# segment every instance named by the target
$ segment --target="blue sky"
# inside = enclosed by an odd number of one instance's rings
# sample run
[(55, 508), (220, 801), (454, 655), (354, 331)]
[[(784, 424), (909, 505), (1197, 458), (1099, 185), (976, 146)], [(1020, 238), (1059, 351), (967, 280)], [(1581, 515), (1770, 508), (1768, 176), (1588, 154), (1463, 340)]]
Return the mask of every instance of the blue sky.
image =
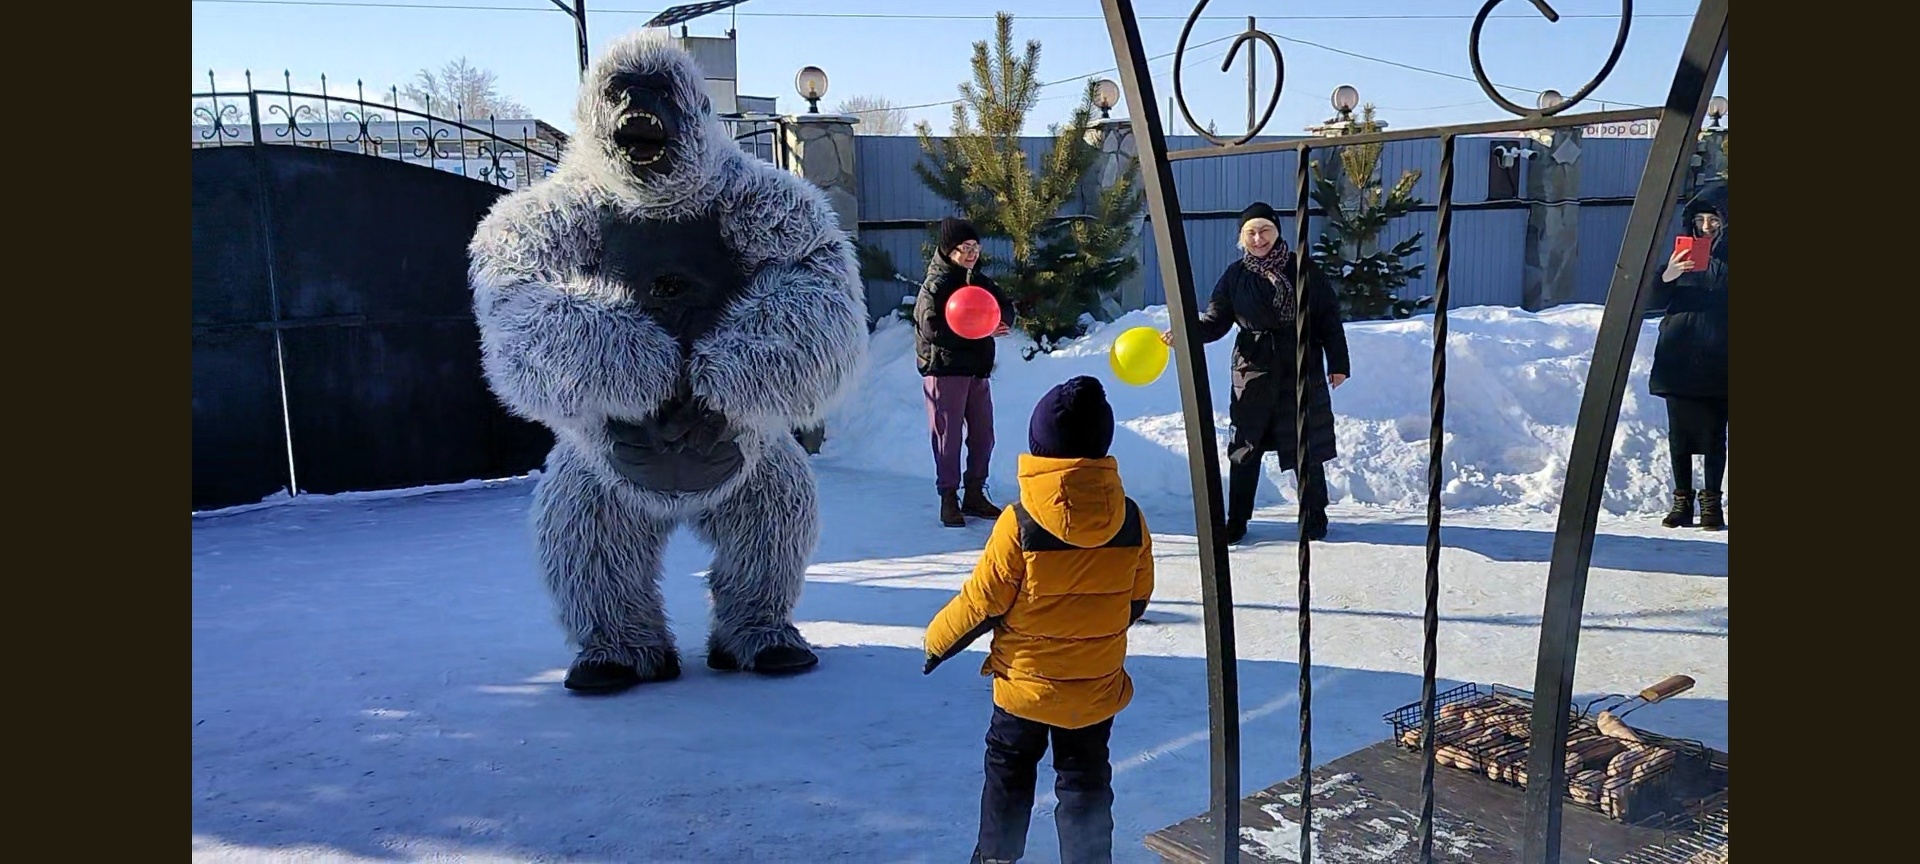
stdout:
[[(249, 68), (260, 86), (277, 86), (285, 70), (299, 89), (313, 89), (324, 72), (334, 93), (362, 78), (370, 91), (409, 81), (417, 70), (461, 57), (497, 73), (502, 91), (529, 106), (537, 117), (569, 131), (577, 70), (572, 23), (544, 0), (194, 0), (192, 54), (192, 89), (205, 90), (209, 70), (226, 90)], [(825, 109), (846, 95), (880, 95), (907, 106), (951, 100), (968, 72), (972, 41), (991, 38), (995, 11), (1014, 12), (1016, 40), (1039, 39), (1043, 80), (1080, 79), (1047, 89), (1029, 119), (1029, 134), (1067, 117), (1089, 73), (1111, 77), (1114, 61), (1097, 0), (997, 0), (982, 4), (904, 0), (752, 0), (736, 9), (691, 22), (694, 35), (718, 35), (737, 22), (743, 94), (778, 96), (782, 111), (805, 110), (793, 89), (793, 76), (802, 65), (819, 65), (831, 76)], [(1190, 38), (1190, 46), (1238, 33), (1251, 13), (1282, 43), (1287, 69), (1286, 89), (1267, 134), (1291, 134), (1331, 114), (1327, 95), (1339, 84), (1352, 84), (1396, 128), (1505, 118), (1471, 79), (1466, 37), (1480, 4), (1471, 0), (1352, 0), (1311, 4), (1255, 0), (1213, 0)], [(1526, 0), (1506, 0), (1485, 27), (1482, 58), (1489, 75), (1516, 103), (1533, 104), (1533, 90), (1553, 88), (1570, 95), (1601, 68), (1618, 26), (1619, 0), (1552, 0), (1563, 21), (1549, 25)], [(1694, 7), (1690, 0), (1640, 0), (1626, 51), (1584, 110), (1656, 104), (1670, 82)], [(1195, 116), (1229, 134), (1246, 126), (1244, 59), (1225, 75), (1217, 70), (1230, 40), (1190, 50), (1182, 76)], [(593, 50), (673, 4), (658, 0), (588, 0), (588, 17)], [(1172, 53), (1191, 0), (1135, 0), (1149, 54)], [(910, 111), (942, 133), (950, 123), (950, 109), (942, 105)], [(1171, 89), (1169, 58), (1153, 62), (1163, 104)], [(1270, 86), (1271, 64), (1261, 49), (1262, 88)], [(1715, 92), (1729, 96), (1725, 69)]]

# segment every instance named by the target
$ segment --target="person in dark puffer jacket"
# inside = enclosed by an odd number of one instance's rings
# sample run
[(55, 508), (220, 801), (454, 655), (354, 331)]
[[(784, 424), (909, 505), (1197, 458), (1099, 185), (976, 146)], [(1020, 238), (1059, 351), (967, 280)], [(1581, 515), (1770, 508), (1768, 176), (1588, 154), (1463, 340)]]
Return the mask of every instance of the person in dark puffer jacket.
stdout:
[(1114, 719), (1131, 701), (1135, 687), (1125, 668), (1129, 629), (1144, 613), (1155, 589), (1151, 534), (1137, 504), (1126, 495), (1115, 460), (1109, 453), (1115, 430), (1113, 411), (1098, 380), (1083, 375), (1055, 387), (1037, 403), (1030, 422), (1029, 451), (1020, 457), (1020, 496), (997, 521), (970, 579), (926, 629), (926, 674), (982, 636), (993, 634), (981, 674), (992, 678), (994, 707), (988, 731), (976, 864), (1015, 862), (1024, 856), (1036, 789), (1038, 763), (1051, 745), (1056, 782), (1055, 820), (1062, 864), (1111, 864), (1113, 791), (1109, 744)]
[[(1338, 456), (1332, 394), (1352, 373), (1339, 299), (1331, 284), (1308, 258), (1303, 289), (1308, 301), (1305, 397), (1296, 393), (1297, 336), (1295, 275), (1304, 254), (1279, 239), (1278, 214), (1265, 202), (1254, 202), (1241, 213), (1237, 244), (1242, 253), (1220, 276), (1194, 335), (1203, 343), (1212, 343), (1237, 328), (1231, 364), (1232, 397), (1229, 404), (1232, 429), (1228, 452), (1230, 467), (1225, 541), (1233, 545), (1245, 538), (1255, 506), (1264, 455), (1275, 453), (1282, 471), (1300, 470), (1296, 446), (1305, 446), (1304, 471), (1299, 472), (1300, 530), (1314, 542), (1327, 537), (1329, 492), (1324, 464)], [(1305, 442), (1297, 441), (1297, 405), (1305, 411)], [(1162, 342), (1172, 345), (1171, 330), (1162, 333)]]
[[(948, 527), (964, 527), (966, 515), (982, 519), (998, 519), (1001, 510), (986, 496), (985, 488), (994, 445), (993, 408), (989, 381), (996, 362), (995, 338), (1009, 334), (1014, 311), (1002, 289), (977, 269), (981, 251), (978, 233), (967, 221), (949, 217), (940, 223), (936, 254), (929, 262), (926, 278), (915, 302), (916, 352), (928, 413), (942, 523)], [(992, 336), (970, 340), (953, 332), (945, 320), (946, 305), (956, 290), (970, 284), (985, 288), (1000, 303), (1002, 324)], [(963, 439), (968, 454), (963, 475), (960, 456)], [(964, 479), (965, 500), (958, 495)]]
[[(1713, 238), (1707, 268), (1698, 271), (1681, 253), (1675, 252), (1655, 284), (1648, 308), (1664, 310), (1649, 379), (1649, 391), (1666, 402), (1670, 453), (1675, 477), (1674, 504), (1662, 523), (1668, 528), (1693, 526), (1696, 500), (1700, 527), (1715, 530), (1725, 527), (1722, 488), (1728, 453), (1729, 399), (1727, 186), (1721, 183), (1700, 191), (1682, 211), (1693, 236)], [(1702, 456), (1705, 476), (1699, 492), (1694, 491), (1692, 457)]]

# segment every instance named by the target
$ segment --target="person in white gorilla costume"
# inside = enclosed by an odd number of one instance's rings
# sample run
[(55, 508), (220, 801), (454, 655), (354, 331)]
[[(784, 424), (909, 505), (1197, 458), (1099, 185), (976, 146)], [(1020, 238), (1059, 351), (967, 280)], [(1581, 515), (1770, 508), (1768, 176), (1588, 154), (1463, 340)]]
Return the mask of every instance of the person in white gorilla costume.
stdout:
[(583, 80), (577, 109), (577, 133), (552, 177), (502, 198), (480, 225), (470, 246), (470, 278), (487, 382), (510, 411), (553, 429), (556, 441), (534, 495), (531, 515), (541, 569), (568, 638), (580, 649), (565, 680), (570, 690), (605, 693), (679, 676), (681, 666), (659, 588), (664, 543), (683, 520), (713, 548), (708, 665), (777, 675), (811, 669), (818, 659), (791, 620), (819, 526), (814, 477), (791, 430), (817, 421), (865, 361), (866, 313), (855, 253), (824, 194), (805, 180), (744, 154), (715, 117), (693, 58), (658, 35), (641, 33), (614, 43)]

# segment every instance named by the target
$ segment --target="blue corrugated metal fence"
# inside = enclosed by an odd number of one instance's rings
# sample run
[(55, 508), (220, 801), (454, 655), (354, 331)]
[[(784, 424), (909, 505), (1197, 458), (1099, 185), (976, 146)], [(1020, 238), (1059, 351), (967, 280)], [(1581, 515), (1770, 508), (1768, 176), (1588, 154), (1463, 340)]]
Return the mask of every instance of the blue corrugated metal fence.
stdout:
[[(1519, 199), (1488, 201), (1491, 147), (1514, 139), (1464, 138), (1457, 143), (1452, 273), (1453, 307), (1520, 304), (1530, 202), (1525, 199), (1527, 171), (1535, 160), (1551, 158), (1544, 153), (1520, 163)], [(903, 136), (856, 137), (861, 241), (885, 250), (911, 284), (869, 282), (869, 307), (877, 317), (896, 307), (921, 279), (929, 224), (953, 212), (951, 205), (925, 188), (911, 167), (923, 157), (916, 138)], [(1183, 213), (1197, 291), (1204, 299), (1221, 270), (1238, 254), (1234, 247), (1235, 215), (1251, 201), (1264, 200), (1285, 214), (1293, 209), (1294, 152), (1285, 151), (1174, 163), (1174, 176)], [(1576, 302), (1602, 302), (1650, 141), (1635, 139), (1589, 139), (1581, 142)], [(1390, 185), (1407, 169), (1423, 172), (1414, 192), (1427, 206), (1388, 227), (1384, 241), (1394, 243), (1418, 231), (1426, 233), (1417, 262), (1430, 259), (1435, 223), (1439, 145), (1437, 139), (1388, 143), (1382, 154), (1381, 180)], [(1165, 303), (1150, 221), (1140, 249), (1147, 306)], [(1049, 137), (1023, 138), (1021, 146), (1034, 168), (1053, 145)], [(1407, 285), (1405, 296), (1416, 297), (1432, 293), (1431, 272)], [(1199, 138), (1175, 135), (1168, 143), (1175, 149), (1202, 145)], [(1007, 254), (1004, 243), (989, 241), (987, 255)], [(1281, 236), (1293, 238), (1292, 218), (1284, 218)]]

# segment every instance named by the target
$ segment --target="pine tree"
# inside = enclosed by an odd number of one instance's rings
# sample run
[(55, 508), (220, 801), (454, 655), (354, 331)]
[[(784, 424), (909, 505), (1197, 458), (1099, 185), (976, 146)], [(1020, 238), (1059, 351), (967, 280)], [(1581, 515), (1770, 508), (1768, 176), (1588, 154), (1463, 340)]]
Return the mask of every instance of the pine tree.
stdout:
[[(1328, 216), (1328, 226), (1310, 252), (1314, 261), (1337, 288), (1346, 320), (1409, 318), (1415, 310), (1430, 303), (1430, 297), (1412, 301), (1399, 298), (1399, 290), (1424, 272), (1424, 264), (1408, 266), (1403, 260), (1419, 252), (1423, 231), (1385, 249), (1377, 248), (1377, 239), (1389, 222), (1416, 210), (1423, 202), (1411, 193), (1421, 176), (1418, 170), (1405, 171), (1391, 189), (1384, 188), (1378, 175), (1383, 144), (1346, 145), (1339, 150), (1341, 177), (1328, 177), (1315, 165), (1311, 197)], [(1380, 130), (1373, 105), (1367, 104), (1359, 121), (1350, 121), (1343, 134), (1363, 134)], [(1342, 189), (1342, 178), (1355, 192), (1349, 197)]]
[(926, 160), (913, 167), (928, 188), (948, 201), (986, 238), (1004, 239), (1012, 248), (1008, 261), (982, 260), (982, 269), (1008, 293), (1018, 315), (1013, 325), (1032, 336), (1042, 351), (1083, 332), (1082, 319), (1139, 266), (1135, 257), (1123, 253), (1133, 238), (1133, 224), (1143, 205), (1131, 166), (1120, 181), (1104, 190), (1088, 214), (1062, 215), (1100, 154), (1086, 136), (1094, 120), (1092, 81), (1066, 123), (1048, 127), (1054, 144), (1034, 172), (1021, 147), (1021, 132), (1042, 88), (1037, 73), (1042, 45), (1029, 39), (1022, 54), (1014, 49), (1012, 14), (997, 13), (995, 39), (973, 43), (972, 80), (959, 86), (961, 101), (954, 106), (950, 136), (935, 140), (925, 121), (916, 126)]

